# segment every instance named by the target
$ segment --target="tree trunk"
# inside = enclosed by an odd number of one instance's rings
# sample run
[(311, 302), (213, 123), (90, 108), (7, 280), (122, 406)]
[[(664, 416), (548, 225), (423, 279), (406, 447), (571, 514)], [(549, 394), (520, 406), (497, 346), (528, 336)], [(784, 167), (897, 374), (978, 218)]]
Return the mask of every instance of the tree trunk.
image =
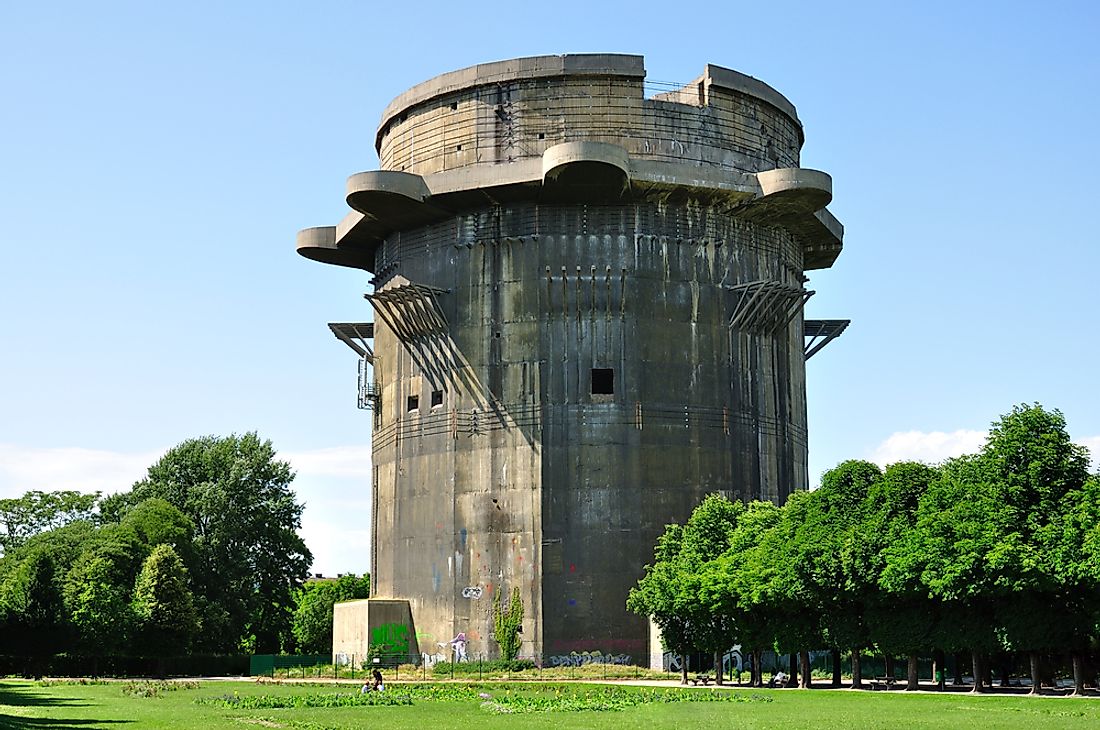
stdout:
[(798, 687), (798, 676), (799, 672), (798, 661), (798, 657), (796, 652), (791, 652), (789, 655), (789, 675), (786, 686), (789, 688), (794, 688)]
[(938, 649), (934, 651), (934, 678), (937, 686), (937, 690), (941, 691), (945, 690), (946, 678), (945, 653)]
[(887, 678), (892, 679), (894, 678), (894, 657), (890, 654), (884, 654), (884, 674)]
[(687, 655), (681, 655), (681, 685), (688, 685), (688, 659)]
[(750, 686), (758, 688), (762, 688), (763, 684), (761, 664), (761, 659), (762, 651), (755, 648), (752, 652), (752, 664)]
[(860, 656), (860, 650), (856, 648), (851, 650), (852, 680), (851, 688), (855, 689), (863, 689)]
[(1031, 687), (1030, 694), (1035, 695), (1040, 694), (1042, 682), (1039, 651), (1033, 650), (1028, 652), (1029, 658), (1031, 681)]
[(1072, 661), (1074, 681), (1074, 690), (1072, 694), (1076, 696), (1084, 694), (1085, 688), (1085, 671), (1083, 654), (1079, 651), (1074, 651), (1072, 654)]
[(803, 650), (800, 654), (802, 676), (800, 686), (802, 688), (808, 689), (812, 688), (812, 677), (809, 651)]
[(919, 689), (918, 660), (916, 653), (912, 653), (908, 655), (907, 680), (907, 691), (914, 691)]
[(984, 691), (983, 687), (984, 669), (981, 652), (977, 650), (972, 650), (972, 665), (974, 681), (973, 690), (974, 693), (981, 693)]
[(963, 684), (962, 671), (963, 653), (957, 651), (954, 655), (954, 667), (953, 686), (960, 686)]
[(714, 653), (714, 665), (715, 681), (716, 685), (723, 685), (723, 679), (722, 652), (717, 650)]
[(840, 648), (835, 648), (831, 650), (832, 668), (832, 687), (837, 688), (842, 687), (841, 654)]

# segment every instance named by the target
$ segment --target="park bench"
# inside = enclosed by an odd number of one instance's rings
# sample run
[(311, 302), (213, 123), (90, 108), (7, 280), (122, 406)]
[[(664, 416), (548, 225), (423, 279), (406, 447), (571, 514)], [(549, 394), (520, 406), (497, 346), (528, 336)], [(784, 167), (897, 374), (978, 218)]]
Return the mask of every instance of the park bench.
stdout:
[(894, 677), (888, 677), (885, 676), (881, 677), (875, 677), (870, 680), (870, 687), (872, 691), (881, 689), (882, 690), (890, 690), (894, 685), (896, 681)]
[(689, 678), (689, 682), (693, 685), (699, 685), (708, 686), (713, 681), (711, 676), (706, 674), (698, 674), (693, 678)]

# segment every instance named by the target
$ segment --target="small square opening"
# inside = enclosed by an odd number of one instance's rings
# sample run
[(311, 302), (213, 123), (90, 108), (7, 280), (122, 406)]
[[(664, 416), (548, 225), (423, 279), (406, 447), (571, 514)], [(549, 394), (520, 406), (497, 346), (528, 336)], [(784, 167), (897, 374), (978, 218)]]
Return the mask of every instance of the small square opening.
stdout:
[(614, 394), (614, 370), (610, 368), (593, 368), (591, 372), (591, 391), (592, 395), (601, 394), (607, 395)]
[(419, 395), (411, 395), (407, 397), (407, 412), (411, 412), (418, 411), (419, 407)]
[(434, 408), (443, 405), (443, 390), (433, 390), (431, 394), (431, 407)]
[(538, 132), (538, 139), (541, 140), (545, 139), (545, 133), (540, 132), (539, 134)]
[(455, 151), (460, 151), (462, 150), (462, 146), (461, 144), (457, 144), (455, 149), (457, 150)]
[(457, 110), (458, 106), (458, 102), (452, 102), (450, 105), (450, 109), (453, 110)]

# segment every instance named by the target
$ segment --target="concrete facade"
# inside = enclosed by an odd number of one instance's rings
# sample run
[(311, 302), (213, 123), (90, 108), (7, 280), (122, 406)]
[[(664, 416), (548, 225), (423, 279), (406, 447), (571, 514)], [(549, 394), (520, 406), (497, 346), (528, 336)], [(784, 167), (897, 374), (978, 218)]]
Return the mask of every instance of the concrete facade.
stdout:
[(631, 663), (649, 663), (649, 621), (625, 611), (625, 602), (666, 523), (682, 521), (707, 493), (781, 502), (794, 490), (807, 488), (805, 372), (802, 307), (809, 296), (804, 271), (831, 266), (841, 249), (842, 227), (825, 208), (832, 196), (829, 175), (798, 167), (803, 133), (793, 104), (757, 79), (712, 65), (686, 86), (645, 98), (643, 58), (623, 55), (569, 55), (515, 59), (448, 73), (410, 89), (387, 107), (375, 137), (382, 169), (351, 176), (346, 191), (350, 214), (337, 225), (300, 231), (297, 251), (312, 260), (364, 269), (373, 274), (373, 375), (367, 391), (373, 412), (372, 584), (382, 599), (407, 599), (421, 646), (435, 646), (464, 631), (472, 654), (493, 654), (491, 606), (494, 591), (520, 587), (525, 607), (522, 655), (550, 658), (594, 650)]

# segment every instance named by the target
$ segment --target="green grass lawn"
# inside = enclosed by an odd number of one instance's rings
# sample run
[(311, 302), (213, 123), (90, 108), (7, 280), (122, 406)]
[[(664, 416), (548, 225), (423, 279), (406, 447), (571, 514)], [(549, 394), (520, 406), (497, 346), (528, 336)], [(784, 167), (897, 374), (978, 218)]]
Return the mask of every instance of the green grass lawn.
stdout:
[[(428, 687), (391, 685), (383, 698), (359, 698), (353, 686), (263, 685), (250, 682), (202, 682), (169, 691), (159, 684), (114, 682), (103, 684), (45, 684), (8, 680), (0, 682), (0, 728), (88, 729), (93, 728), (190, 728), (209, 730), (220, 728), (290, 728), (306, 730), (361, 728), (436, 730), (447, 728), (611, 728), (627, 730), (654, 728), (898, 728), (1094, 728), (1100, 726), (1100, 699), (878, 693), (845, 691), (666, 689), (571, 684), (438, 684)], [(396, 704), (317, 706), (359, 702), (363, 699)]]

